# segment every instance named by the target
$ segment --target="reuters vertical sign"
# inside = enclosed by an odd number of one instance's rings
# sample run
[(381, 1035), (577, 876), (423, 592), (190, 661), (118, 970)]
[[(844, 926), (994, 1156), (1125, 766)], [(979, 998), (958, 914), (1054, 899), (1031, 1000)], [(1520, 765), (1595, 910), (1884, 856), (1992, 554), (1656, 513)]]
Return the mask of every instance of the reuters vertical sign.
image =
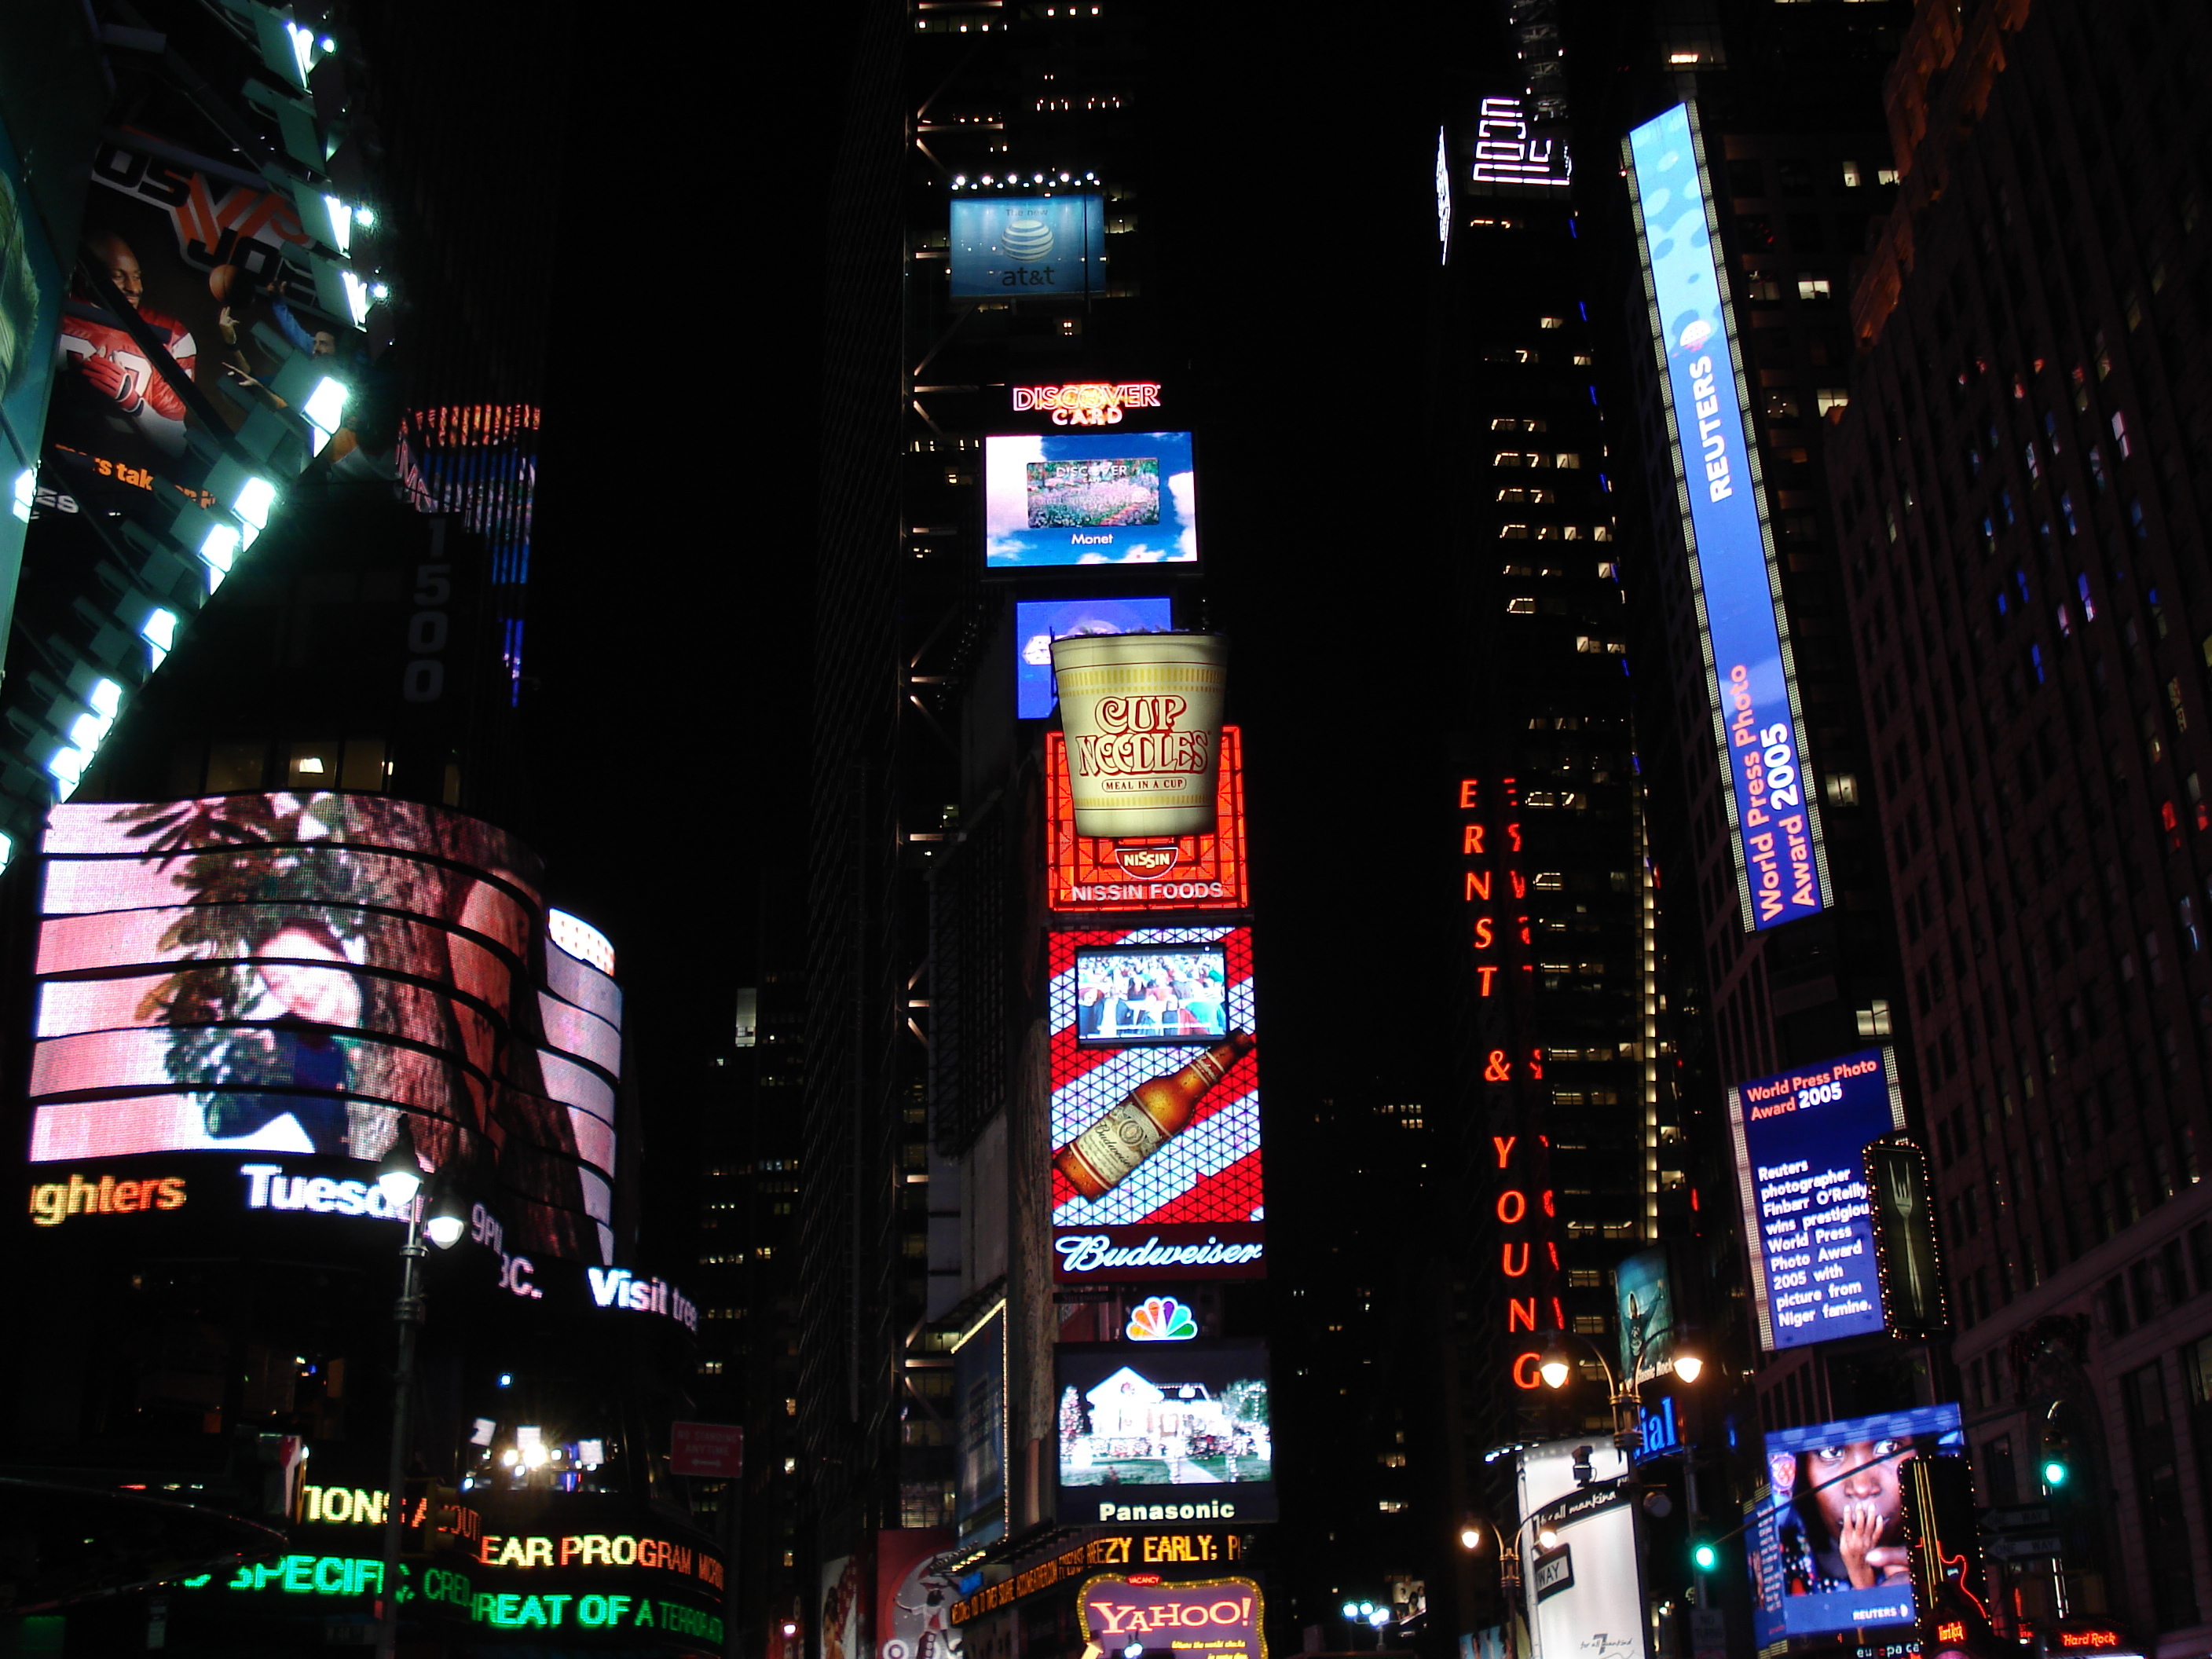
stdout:
[(1817, 802), (1802, 739), (1802, 715), (1764, 482), (1747, 417), (1747, 383), (1741, 366), (1724, 264), (1717, 256), (1717, 223), (1695, 111), (1685, 103), (1632, 131), (1625, 148), (1686, 552), (1721, 764), (1724, 774), (1741, 910), (1747, 931), (1760, 931), (1819, 913), (1832, 902)]

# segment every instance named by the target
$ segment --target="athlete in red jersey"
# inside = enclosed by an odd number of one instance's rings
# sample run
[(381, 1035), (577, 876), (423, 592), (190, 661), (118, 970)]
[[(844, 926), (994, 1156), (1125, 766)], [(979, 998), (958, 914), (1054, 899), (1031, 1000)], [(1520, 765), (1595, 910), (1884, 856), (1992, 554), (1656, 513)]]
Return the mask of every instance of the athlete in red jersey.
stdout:
[[(185, 447), (185, 404), (175, 389), (155, 370), (124, 328), (68, 313), (62, 319), (60, 343), (64, 374), (94, 396), (86, 400), (98, 404), (102, 425), (115, 436), (138, 439), (165, 456), (181, 455)], [(92, 237), (88, 246), (119, 294), (131, 304), (189, 378), (193, 374), (198, 347), (187, 326), (176, 319), (144, 307), (143, 275), (136, 255), (122, 237), (110, 233)]]

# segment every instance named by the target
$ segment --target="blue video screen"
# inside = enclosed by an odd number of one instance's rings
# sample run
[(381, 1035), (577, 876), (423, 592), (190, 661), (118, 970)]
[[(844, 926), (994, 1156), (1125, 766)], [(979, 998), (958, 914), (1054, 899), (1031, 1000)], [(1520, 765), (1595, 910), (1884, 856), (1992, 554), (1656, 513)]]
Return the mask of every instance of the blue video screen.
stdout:
[(1652, 321), (1664, 363), (1688, 519), (1685, 529), (1706, 639), (1711, 692), (1724, 732), (1719, 757), (1732, 787), (1740, 892), (1747, 927), (1758, 931), (1816, 914), (1830, 902), (1814, 782), (1804, 754), (1777, 573), (1765, 531), (1749, 429), (1735, 368), (1721, 270), (1711, 239), (1690, 110), (1683, 104), (1635, 129), (1629, 137), (1643, 246), (1653, 283)]
[(1195, 563), (1198, 555), (1192, 438), (1184, 432), (1140, 432), (1116, 429), (1103, 433), (997, 435), (985, 438), (987, 568), (1025, 569), (1096, 564)]
[(1960, 1410), (1954, 1402), (1776, 1431), (1765, 1436), (1770, 1498), (1753, 1516), (1747, 1553), (1753, 1581), (1756, 1638), (1761, 1648), (1784, 1637), (1814, 1637), (1860, 1629), (1911, 1626), (1917, 1616), (1904, 1529), (1906, 1460), (1917, 1456), (1961, 1455), (1966, 1450)]
[(1166, 597), (1018, 602), (1016, 608), (1016, 676), (1018, 718), (1047, 719), (1057, 705), (1050, 647), (1056, 638), (1164, 631), (1172, 629), (1171, 600)]
[(1881, 1332), (1885, 1324), (1863, 1152), (1869, 1143), (1905, 1126), (1892, 1052), (1876, 1048), (1735, 1085), (1729, 1092), (1739, 1182), (1753, 1272), (1754, 1297), (1763, 1343), (1771, 1351)]
[(949, 275), (952, 298), (974, 300), (1050, 299), (1103, 292), (1106, 286), (1104, 198), (1096, 192), (1066, 195), (960, 198), (951, 202), (949, 225)]

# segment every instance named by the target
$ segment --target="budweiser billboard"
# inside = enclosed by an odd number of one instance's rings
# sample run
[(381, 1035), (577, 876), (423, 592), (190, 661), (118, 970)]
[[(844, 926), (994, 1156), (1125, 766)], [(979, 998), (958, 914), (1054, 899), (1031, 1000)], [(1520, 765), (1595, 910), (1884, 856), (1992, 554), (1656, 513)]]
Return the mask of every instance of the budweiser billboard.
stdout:
[(1084, 913), (1243, 910), (1250, 903), (1246, 866), (1241, 737), (1239, 727), (1221, 727), (1215, 802), (1215, 827), (1208, 832), (1176, 836), (1088, 836), (1078, 831), (1066, 739), (1060, 732), (1048, 733), (1046, 747), (1048, 904), (1054, 911)]
[(1056, 638), (1051, 647), (1068, 750), (1074, 811), (1079, 834), (1109, 837), (1176, 836), (1214, 831), (1221, 716), (1226, 683), (1226, 640), (1221, 635), (1194, 634), (1126, 634)]
[(1250, 929), (1215, 925), (1060, 933), (1051, 937), (1049, 1002), (1054, 1273), (1062, 1283), (1263, 1276), (1265, 1228)]

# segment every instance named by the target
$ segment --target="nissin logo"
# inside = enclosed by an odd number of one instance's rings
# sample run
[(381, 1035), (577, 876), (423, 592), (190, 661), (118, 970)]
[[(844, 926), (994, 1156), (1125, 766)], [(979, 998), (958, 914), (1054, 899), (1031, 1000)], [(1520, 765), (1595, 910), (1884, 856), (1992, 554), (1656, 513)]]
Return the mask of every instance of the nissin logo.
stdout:
[(185, 1181), (179, 1176), (138, 1181), (119, 1180), (109, 1174), (94, 1182), (73, 1172), (65, 1182), (40, 1183), (30, 1188), (29, 1210), (33, 1225), (57, 1227), (70, 1216), (128, 1213), (155, 1209), (168, 1211), (182, 1207), (186, 1201)]
[(1179, 860), (1180, 849), (1176, 846), (1123, 846), (1116, 844), (1112, 849), (1115, 862), (1126, 874), (1139, 878), (1164, 876), (1174, 869)]

